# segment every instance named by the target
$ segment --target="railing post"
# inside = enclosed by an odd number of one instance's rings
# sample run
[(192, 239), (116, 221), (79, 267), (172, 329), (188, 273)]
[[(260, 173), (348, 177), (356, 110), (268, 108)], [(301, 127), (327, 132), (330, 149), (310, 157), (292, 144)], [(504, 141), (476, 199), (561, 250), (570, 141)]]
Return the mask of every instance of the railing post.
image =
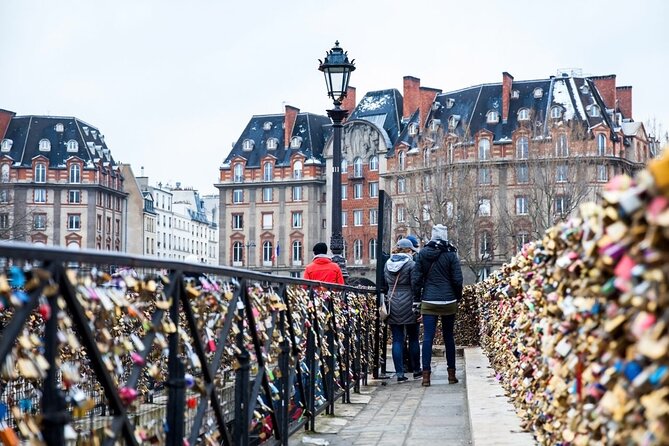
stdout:
[(179, 356), (179, 312), (181, 296), (184, 291), (184, 285), (181, 271), (177, 272), (174, 278), (177, 282), (172, 299), (172, 303), (170, 309), (170, 318), (176, 327), (176, 331), (170, 334), (168, 340), (169, 351), (168, 362), (168, 379), (167, 383), (168, 391), (168, 399), (166, 411), (167, 428), (166, 443), (167, 446), (182, 446), (184, 437), (184, 413), (186, 409), (186, 396), (184, 374), (185, 376), (185, 367)]
[(353, 323), (353, 315), (349, 308), (348, 295), (346, 291), (342, 290), (343, 297), (342, 302), (346, 320), (344, 330), (344, 355), (343, 362), (344, 366), (342, 372), (344, 375), (342, 378), (342, 383), (344, 390), (342, 401), (344, 403), (350, 403), (350, 374), (351, 366), (350, 368), (351, 360), (350, 350), (351, 344), (350, 340), (351, 332), (351, 326)]
[[(354, 393), (360, 393), (360, 371), (361, 341), (360, 318), (362, 313), (359, 312), (352, 315), (351, 333), (353, 333), (353, 365), (354, 387)], [(359, 301), (361, 295), (357, 295)]]
[[(313, 319), (309, 322), (310, 326), (306, 327), (307, 331), (307, 351), (306, 358), (308, 362), (309, 374), (308, 391), (308, 395), (306, 399), (307, 408), (309, 413), (310, 419), (307, 424), (307, 430), (314, 431), (315, 429), (315, 399), (316, 377), (317, 370), (316, 361), (316, 344), (315, 331), (318, 326), (317, 322), (317, 311), (314, 307), (314, 312)], [(313, 287), (310, 287), (310, 298), (313, 303)]]
[(334, 332), (335, 328), (334, 319), (335, 317), (333, 291), (331, 291), (328, 301), (329, 323), (325, 328), (327, 331), (326, 340), (329, 353), (327, 361), (328, 370), (326, 376), (326, 395), (327, 401), (326, 414), (334, 415), (335, 384), (336, 349)]
[[(235, 383), (235, 408), (234, 431), (234, 444), (240, 446), (249, 446), (249, 427), (248, 406), (253, 403), (249, 401), (250, 359), (250, 354), (247, 349), (244, 340), (244, 313), (245, 309), (243, 306), (238, 309), (237, 321), (238, 331), (236, 335), (236, 343), (238, 350), (236, 357), (240, 367), (236, 370)], [(247, 284), (245, 280), (241, 281), (242, 293), (248, 293)]]
[(288, 417), (289, 411), (288, 411), (290, 400), (290, 374), (289, 367), (290, 345), (288, 339), (288, 335), (285, 331), (286, 317), (285, 312), (281, 312), (280, 317), (280, 326), (283, 332), (283, 339), (280, 344), (280, 352), (278, 360), (279, 364), (279, 369), (281, 373), (280, 382), (280, 386), (281, 404), (279, 413), (279, 417), (281, 444), (287, 446), (288, 444), (288, 431), (289, 421)]

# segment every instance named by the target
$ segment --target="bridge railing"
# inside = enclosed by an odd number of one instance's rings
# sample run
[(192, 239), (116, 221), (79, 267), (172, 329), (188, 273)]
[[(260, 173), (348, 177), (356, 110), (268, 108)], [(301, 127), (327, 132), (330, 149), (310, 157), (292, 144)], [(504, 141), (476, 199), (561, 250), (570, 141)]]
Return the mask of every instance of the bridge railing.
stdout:
[(376, 312), (376, 290), (334, 285), (237, 269), (83, 250), (78, 251), (13, 243), (0, 243), (0, 436), (8, 441), (42, 440), (49, 445), (78, 444), (92, 440), (104, 445), (123, 444), (138, 445), (145, 441), (167, 445), (200, 444), (287, 444), (289, 436), (302, 427), (314, 430), (315, 416), (322, 412), (334, 413), (336, 401), (350, 402), (350, 391), (357, 392), (371, 368)]

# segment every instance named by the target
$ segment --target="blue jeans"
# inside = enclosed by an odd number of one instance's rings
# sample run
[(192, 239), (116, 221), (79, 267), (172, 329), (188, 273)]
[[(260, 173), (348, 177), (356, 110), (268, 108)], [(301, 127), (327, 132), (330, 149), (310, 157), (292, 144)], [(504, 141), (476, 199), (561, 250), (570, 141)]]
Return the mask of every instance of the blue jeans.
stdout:
[(431, 371), (431, 367), (432, 347), (436, 330), (438, 319), (441, 319), (441, 323), (442, 333), (445, 345), (447, 363), (447, 367), (455, 370), (455, 349), (454, 332), (455, 314), (442, 316), (430, 315), (423, 315), (424, 337), (422, 351), (422, 359), (423, 371)]
[(404, 332), (406, 327), (409, 344), (410, 363), (414, 372), (420, 370), (420, 356), (419, 333), (419, 324), (408, 324), (404, 325), (392, 324), (390, 326), (392, 334), (392, 357), (397, 377), (404, 376), (403, 354), (404, 340)]

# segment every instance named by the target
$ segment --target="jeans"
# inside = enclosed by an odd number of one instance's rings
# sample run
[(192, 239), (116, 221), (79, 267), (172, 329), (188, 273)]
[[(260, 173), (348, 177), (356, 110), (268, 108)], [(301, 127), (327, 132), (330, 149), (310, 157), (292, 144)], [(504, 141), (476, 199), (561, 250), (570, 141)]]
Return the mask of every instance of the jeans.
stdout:
[(455, 349), (454, 332), (455, 314), (450, 315), (439, 316), (433, 315), (423, 315), (424, 337), (422, 351), (422, 359), (423, 371), (431, 371), (431, 367), (432, 347), (436, 330), (437, 323), (439, 318), (441, 319), (442, 333), (445, 345), (447, 364), (448, 368), (455, 369)]
[(409, 341), (409, 346), (410, 362), (413, 370), (417, 372), (420, 368), (420, 356), (419, 333), (419, 324), (409, 324), (405, 325), (391, 324), (390, 326), (392, 334), (392, 357), (397, 377), (404, 377), (403, 358), (404, 336), (405, 327)]

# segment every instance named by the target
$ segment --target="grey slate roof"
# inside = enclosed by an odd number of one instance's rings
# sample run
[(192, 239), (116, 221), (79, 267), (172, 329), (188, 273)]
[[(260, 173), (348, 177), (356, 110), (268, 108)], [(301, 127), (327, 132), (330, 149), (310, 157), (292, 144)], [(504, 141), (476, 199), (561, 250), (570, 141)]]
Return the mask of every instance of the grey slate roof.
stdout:
[(348, 119), (348, 122), (360, 119), (373, 123), (382, 131), (381, 133), (384, 137), (389, 148), (394, 146), (399, 139), (402, 128), (401, 116), (403, 109), (403, 98), (399, 91), (395, 89), (388, 89), (378, 91), (368, 92), (360, 101)]

